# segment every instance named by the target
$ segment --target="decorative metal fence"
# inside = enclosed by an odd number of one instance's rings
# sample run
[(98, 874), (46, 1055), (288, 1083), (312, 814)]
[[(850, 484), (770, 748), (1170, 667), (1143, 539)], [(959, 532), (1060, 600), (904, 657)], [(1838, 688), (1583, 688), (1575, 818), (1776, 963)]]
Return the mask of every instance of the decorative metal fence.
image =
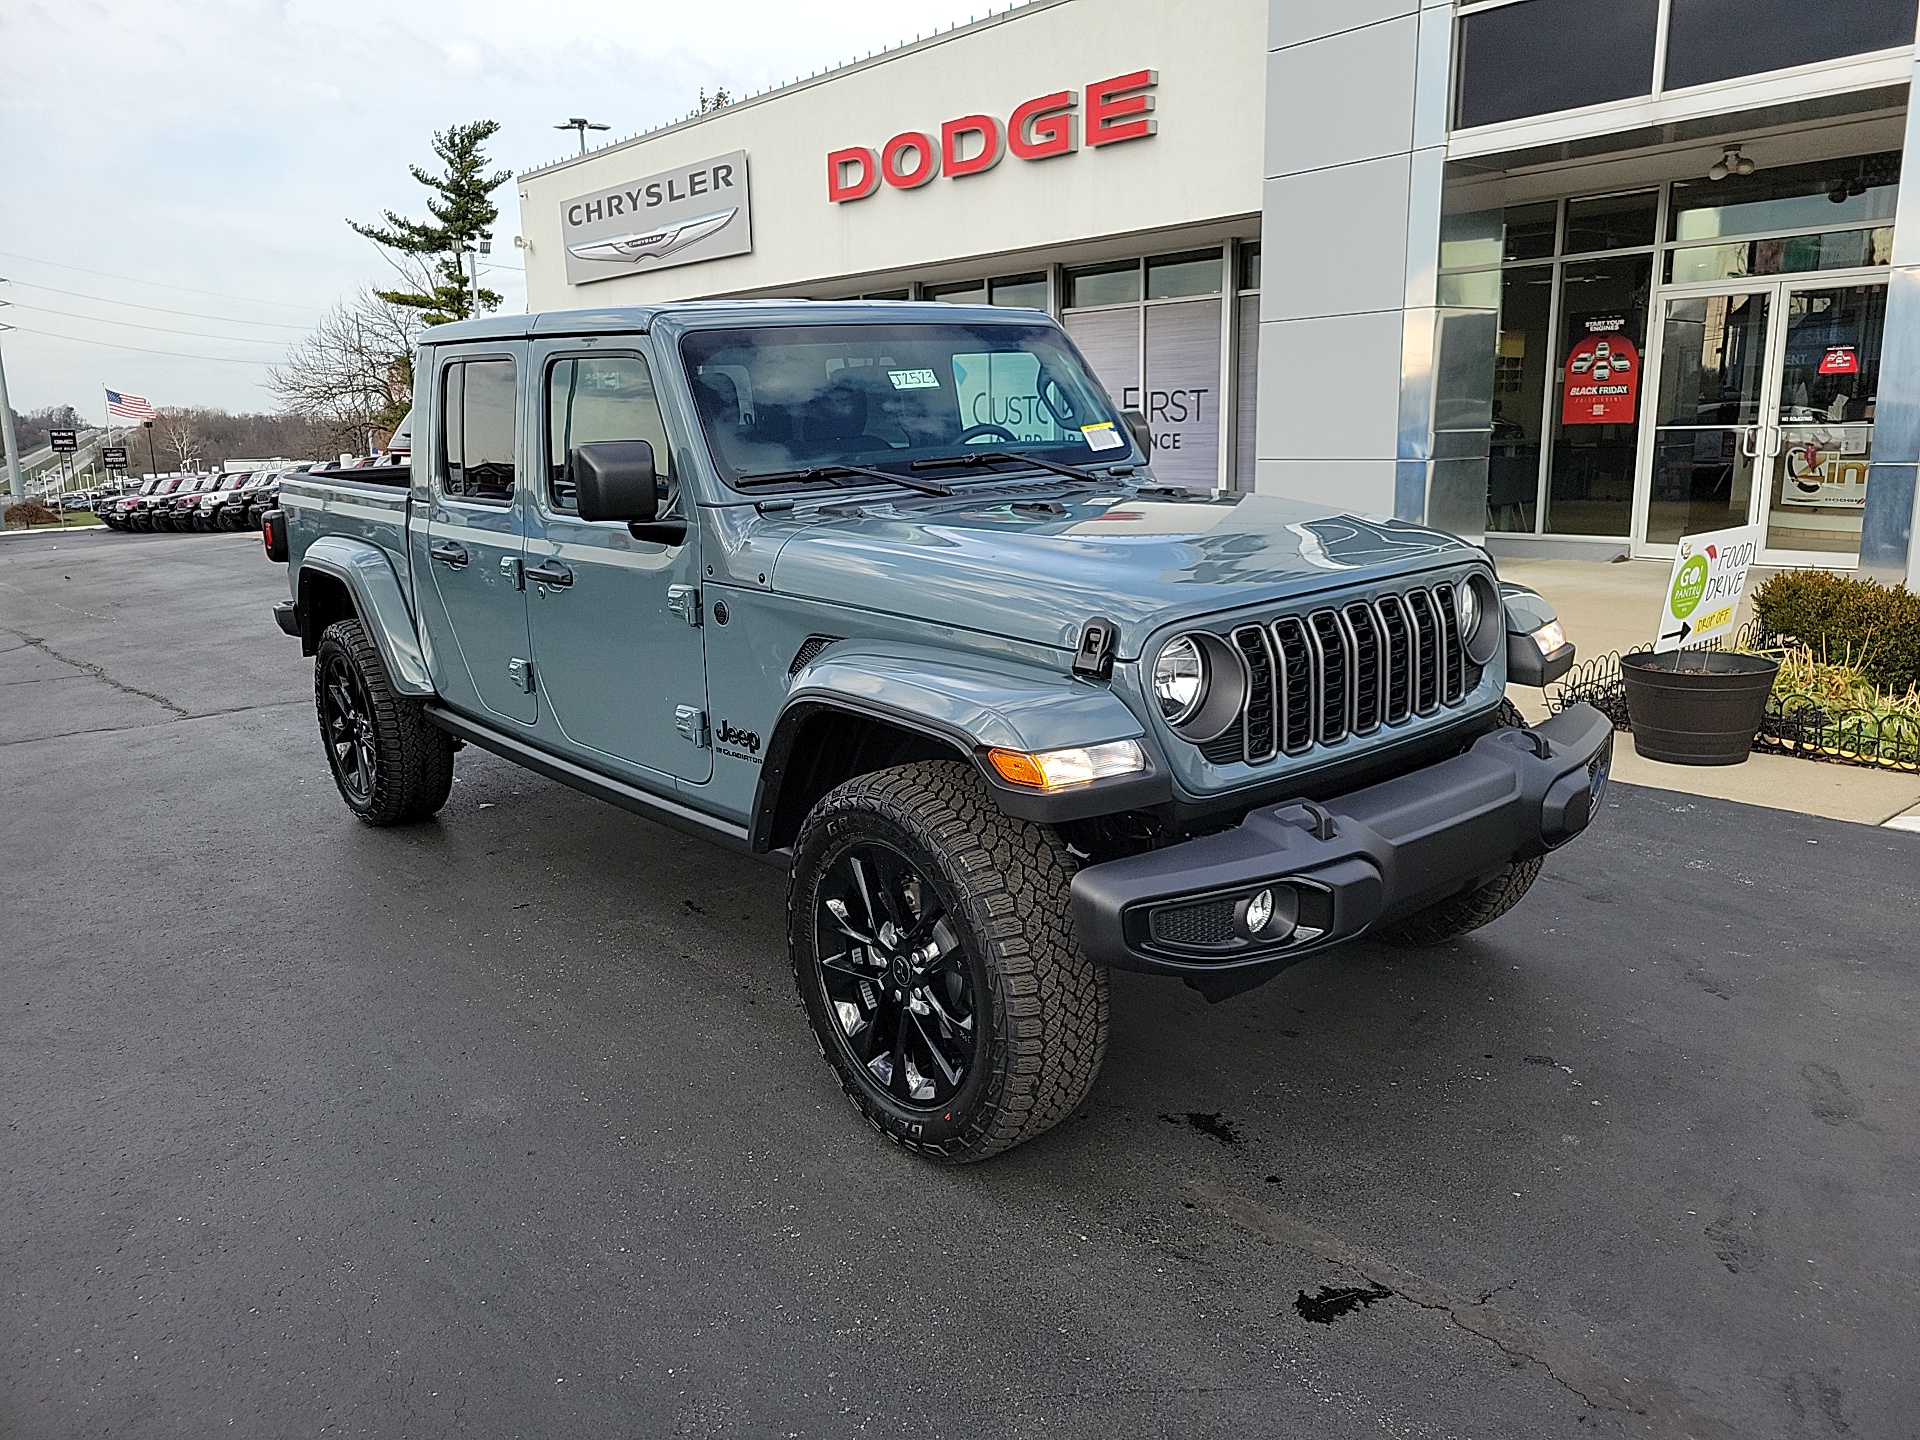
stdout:
[[(1756, 751), (1789, 754), (1809, 759), (1920, 772), (1920, 725), (1911, 718), (1871, 709), (1825, 707), (1777, 693), (1769, 699), (1767, 713), (1753, 745)], [(1549, 708), (1556, 713), (1578, 703), (1588, 703), (1608, 717), (1617, 730), (1631, 730), (1619, 652), (1612, 652), (1577, 665), (1546, 695)], [(1719, 639), (1686, 649), (1764, 651), (1780, 649), (1784, 642), (1750, 622), (1729, 637), (1730, 648)]]

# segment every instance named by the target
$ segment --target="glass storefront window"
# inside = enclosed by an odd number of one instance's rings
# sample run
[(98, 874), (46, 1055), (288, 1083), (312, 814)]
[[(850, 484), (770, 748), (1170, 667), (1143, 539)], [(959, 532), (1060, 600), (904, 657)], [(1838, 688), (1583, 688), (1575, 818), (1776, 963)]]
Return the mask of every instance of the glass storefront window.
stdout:
[(1509, 207), (1503, 213), (1503, 259), (1514, 261), (1551, 257), (1555, 252), (1557, 231), (1558, 201), (1548, 201)]
[(904, 301), (910, 299), (910, 293), (907, 287), (865, 294), (860, 298), (869, 300)]
[(1575, 254), (1650, 246), (1655, 243), (1659, 194), (1656, 189), (1631, 193), (1570, 200), (1567, 205), (1564, 253)]
[(1218, 249), (1149, 258), (1147, 262), (1146, 296), (1150, 301), (1220, 293), (1224, 258)]
[(991, 303), (997, 306), (1019, 307), (1046, 310), (1048, 301), (1047, 276), (1043, 273), (995, 278), (990, 285)]
[(1067, 306), (1077, 308), (1134, 303), (1141, 299), (1141, 267), (1137, 260), (1070, 270), (1066, 274)]
[(1467, 212), (1443, 213), (1441, 221), (1440, 262), (1442, 268), (1459, 268), (1498, 264), (1502, 257), (1502, 210), (1490, 209)]
[(1459, 75), (1454, 124), (1463, 129), (1649, 94), (1653, 89), (1655, 43), (1661, 0), (1521, 0), (1517, 3), (1470, 12), (1459, 19), (1456, 51)]
[(1911, 44), (1915, 34), (1915, 0), (1671, 0), (1666, 73), (1666, 88), (1682, 88)]
[(1239, 253), (1239, 267), (1240, 271), (1237, 288), (1244, 291), (1261, 289), (1261, 250), (1259, 244), (1243, 244)]
[(1631, 529), (1647, 316), (1653, 266), (1651, 254), (1564, 263), (1553, 432), (1544, 530), (1548, 533), (1625, 536)]
[(1728, 236), (1777, 234), (1786, 231), (1893, 222), (1902, 160), (1898, 151), (1881, 154), (1759, 170), (1751, 175), (1674, 182), (1668, 239), (1678, 241), (1714, 239)]
[(1667, 255), (1666, 282), (1684, 284), (1756, 276), (1889, 265), (1894, 229), (1889, 226), (1868, 230), (1844, 231), (1675, 249)]
[(1535, 530), (1549, 354), (1551, 347), (1550, 323), (1553, 277), (1551, 265), (1492, 272), (1499, 281), (1499, 325), (1494, 374), (1490, 444), (1487, 527), (1489, 531), (1530, 533)]
[(984, 280), (931, 284), (923, 287), (922, 295), (925, 300), (959, 304), (983, 304), (987, 302), (987, 288)]

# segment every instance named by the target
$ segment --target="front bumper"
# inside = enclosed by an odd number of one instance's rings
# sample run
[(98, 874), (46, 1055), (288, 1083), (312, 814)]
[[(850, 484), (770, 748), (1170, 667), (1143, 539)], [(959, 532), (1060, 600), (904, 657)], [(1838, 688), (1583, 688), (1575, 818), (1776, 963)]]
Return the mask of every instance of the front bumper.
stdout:
[[(1590, 706), (1578, 705), (1529, 730), (1505, 728), (1484, 735), (1462, 754), (1318, 805), (1303, 800), (1258, 808), (1232, 829), (1078, 871), (1071, 885), (1072, 904), (1082, 948), (1095, 964), (1179, 975), (1207, 988), (1241, 989), (1316, 951), (1490, 880), (1510, 864), (1544, 854), (1583, 831), (1594, 816), (1612, 759), (1612, 723)], [(1265, 909), (1273, 916), (1257, 933), (1249, 928), (1250, 901), (1254, 919)]]

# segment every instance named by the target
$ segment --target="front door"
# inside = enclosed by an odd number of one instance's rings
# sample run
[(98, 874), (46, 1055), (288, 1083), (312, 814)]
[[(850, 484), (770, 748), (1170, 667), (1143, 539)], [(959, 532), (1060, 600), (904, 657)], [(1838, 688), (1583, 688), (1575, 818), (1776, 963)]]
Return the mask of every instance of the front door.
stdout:
[(636, 773), (704, 784), (711, 776), (697, 525), (680, 546), (637, 540), (624, 523), (583, 521), (577, 512), (567, 456), (578, 443), (611, 440), (648, 440), (653, 450), (665, 515), (693, 515), (690, 498), (683, 498), (648, 359), (637, 349), (586, 348), (593, 342), (567, 341), (535, 346), (534, 361), (540, 368), (542, 464), (531, 506), (526, 578), (533, 651), (555, 745), (596, 764), (611, 762)]
[(430, 573), (433, 596), (423, 597), (422, 612), (437, 665), (436, 684), (451, 703), (524, 723), (537, 719), (525, 592), (522, 588), (524, 493), (516, 451), (520, 433), (517, 373), (525, 346), (506, 347), (521, 353), (457, 355), (441, 364), (437, 375), (433, 469), (426, 520), (412, 554), (416, 573)]
[(1654, 424), (1644, 444), (1637, 553), (1668, 556), (1681, 536), (1751, 523), (1762, 527), (1760, 559), (1764, 564), (1850, 566), (1857, 562), (1874, 418), (1886, 297), (1885, 280), (1827, 280), (1742, 281), (1665, 296), (1660, 310)]

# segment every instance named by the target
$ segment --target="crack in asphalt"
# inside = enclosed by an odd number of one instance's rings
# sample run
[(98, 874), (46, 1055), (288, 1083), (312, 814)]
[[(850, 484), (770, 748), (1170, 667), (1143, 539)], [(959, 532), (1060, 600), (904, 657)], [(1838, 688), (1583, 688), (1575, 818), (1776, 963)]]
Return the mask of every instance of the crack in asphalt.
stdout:
[(180, 718), (192, 718), (191, 713), (165, 696), (138, 688), (116, 679), (97, 664), (76, 659), (57, 651), (43, 639), (9, 627), (0, 627), (5, 632), (16, 636), (24, 643), (38, 650), (49, 657), (83, 671), (122, 693), (152, 701)]
[(1353, 1272), (1422, 1309), (1443, 1313), (1450, 1323), (1515, 1359), (1540, 1366), (1552, 1380), (1593, 1410), (1633, 1415), (1659, 1426), (1647, 1432), (1681, 1440), (1738, 1440), (1737, 1433), (1719, 1421), (1699, 1413), (1668, 1382), (1619, 1376), (1600, 1362), (1485, 1307), (1496, 1289), (1477, 1302), (1460, 1301), (1439, 1285), (1358, 1248), (1313, 1223), (1278, 1211), (1206, 1180), (1189, 1181), (1189, 1191), (1220, 1214), (1269, 1239)]

